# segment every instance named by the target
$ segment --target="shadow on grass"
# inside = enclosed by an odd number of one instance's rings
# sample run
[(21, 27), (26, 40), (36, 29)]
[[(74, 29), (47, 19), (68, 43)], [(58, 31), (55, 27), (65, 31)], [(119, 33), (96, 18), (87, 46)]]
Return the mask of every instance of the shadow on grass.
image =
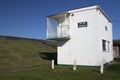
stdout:
[(117, 71), (116, 72), (120, 71), (120, 63), (115, 63), (107, 67), (107, 70), (113, 71)]
[(114, 59), (115, 62), (119, 62), (120, 64), (120, 58), (114, 58)]
[(53, 58), (54, 59), (56, 66), (57, 64), (57, 52), (39, 52), (39, 56), (42, 58), (46, 60), (50, 60), (50, 62)]
[(107, 71), (108, 70), (119, 72), (120, 70), (120, 58), (114, 58), (114, 60), (113, 64), (107, 67)]

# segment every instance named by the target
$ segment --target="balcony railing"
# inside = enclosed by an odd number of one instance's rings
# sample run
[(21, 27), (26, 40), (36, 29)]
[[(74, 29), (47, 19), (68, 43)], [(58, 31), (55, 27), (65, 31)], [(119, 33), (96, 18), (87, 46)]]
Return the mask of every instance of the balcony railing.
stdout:
[(69, 15), (65, 13), (64, 15), (62, 12), (62, 14), (49, 16), (47, 19), (47, 39), (56, 40), (61, 41), (62, 40), (66, 40), (70, 39), (69, 28)]

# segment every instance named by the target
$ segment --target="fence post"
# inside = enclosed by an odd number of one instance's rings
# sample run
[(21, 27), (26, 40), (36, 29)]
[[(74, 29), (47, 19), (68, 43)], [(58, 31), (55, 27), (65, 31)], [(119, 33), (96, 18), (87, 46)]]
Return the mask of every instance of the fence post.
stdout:
[(73, 71), (76, 71), (77, 65), (76, 64), (76, 60), (74, 60)]
[(54, 60), (52, 60), (51, 68), (54, 69)]

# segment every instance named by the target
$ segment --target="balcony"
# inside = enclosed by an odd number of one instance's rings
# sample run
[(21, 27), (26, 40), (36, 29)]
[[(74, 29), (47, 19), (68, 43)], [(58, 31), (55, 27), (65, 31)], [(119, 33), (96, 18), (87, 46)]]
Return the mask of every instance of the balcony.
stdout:
[(69, 28), (69, 16), (70, 14), (65, 12), (63, 13), (61, 13), (53, 15), (47, 17), (47, 39), (51, 40), (62, 41), (69, 40), (70, 39)]

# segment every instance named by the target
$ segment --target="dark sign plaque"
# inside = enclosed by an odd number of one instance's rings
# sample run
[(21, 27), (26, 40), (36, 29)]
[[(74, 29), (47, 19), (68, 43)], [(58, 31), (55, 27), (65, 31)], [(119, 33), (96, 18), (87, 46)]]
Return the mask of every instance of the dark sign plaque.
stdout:
[(79, 22), (78, 24), (78, 28), (87, 27), (87, 22)]

